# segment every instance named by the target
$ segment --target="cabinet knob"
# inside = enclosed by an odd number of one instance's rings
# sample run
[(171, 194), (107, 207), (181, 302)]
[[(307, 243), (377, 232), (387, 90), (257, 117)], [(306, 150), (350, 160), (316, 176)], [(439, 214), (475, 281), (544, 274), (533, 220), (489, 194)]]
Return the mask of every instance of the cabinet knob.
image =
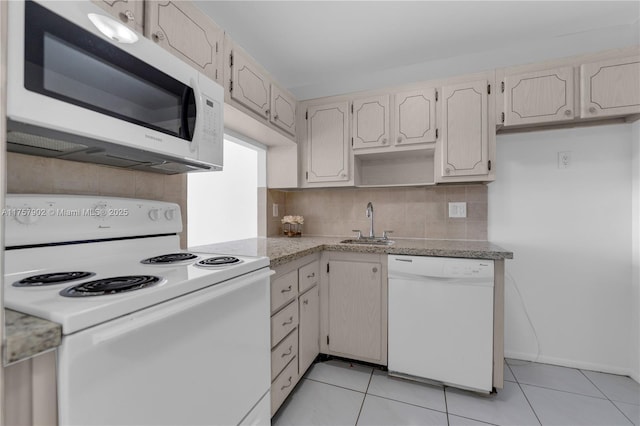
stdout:
[(303, 302), (304, 305), (308, 305), (308, 299), (305, 299)]
[(340, 175), (342, 178), (346, 178), (347, 177), (345, 173), (341, 173)]
[(279, 114), (275, 114), (273, 117), (273, 119), (277, 121), (279, 116), (277, 115)]
[(268, 109), (266, 110), (265, 111), (265, 115), (268, 117), (270, 114), (270, 110)]
[(160, 31), (158, 31), (154, 33), (153, 36), (156, 41), (161, 41), (165, 39), (165, 35)]
[(570, 116), (572, 112), (570, 109), (566, 109), (568, 110), (565, 110), (564, 114), (567, 116)]
[(398, 136), (397, 141), (397, 143), (402, 143), (402, 136)]
[(382, 144), (384, 145), (387, 144), (387, 138), (383, 138), (382, 140)]
[(129, 10), (127, 10), (125, 11), (120, 13), (121, 20), (124, 22), (133, 22), (135, 21), (135, 17), (133, 13)]
[(378, 272), (378, 268), (377, 267), (373, 267), (372, 270), (373, 273), (377, 273)]
[(445, 170), (445, 174), (448, 175), (452, 174), (451, 173), (451, 169), (450, 168), (446, 168)]
[(592, 105), (589, 109), (589, 112), (593, 114), (597, 113), (596, 112), (596, 108), (593, 106)]

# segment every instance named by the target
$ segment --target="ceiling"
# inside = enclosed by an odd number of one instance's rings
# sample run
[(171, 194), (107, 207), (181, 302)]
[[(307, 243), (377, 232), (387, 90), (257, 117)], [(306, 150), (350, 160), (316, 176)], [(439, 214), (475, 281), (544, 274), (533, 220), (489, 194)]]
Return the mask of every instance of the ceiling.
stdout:
[(632, 27), (632, 34), (637, 34), (640, 6), (640, 1), (204, 1), (194, 2), (266, 69), (280, 84), (293, 92), (305, 92), (302, 88), (347, 78), (356, 79), (366, 74), (508, 47), (515, 48), (520, 44), (538, 39), (547, 41), (600, 31)]

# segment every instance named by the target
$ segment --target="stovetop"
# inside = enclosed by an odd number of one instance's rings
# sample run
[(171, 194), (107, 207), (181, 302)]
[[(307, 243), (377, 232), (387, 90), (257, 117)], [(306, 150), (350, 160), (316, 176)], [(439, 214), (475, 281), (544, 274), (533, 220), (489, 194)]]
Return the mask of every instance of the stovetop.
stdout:
[[(199, 253), (176, 250), (177, 236), (140, 239), (134, 244), (130, 241), (116, 241), (68, 245), (63, 248), (59, 246), (6, 251), (5, 256), (8, 267), (5, 276), (4, 294), (6, 307), (62, 324), (64, 334), (70, 334), (80, 330), (213, 285), (223, 286), (232, 279), (268, 266), (268, 258), (260, 257), (235, 256), (239, 261), (229, 265), (210, 268), (197, 266), (198, 261), (214, 258), (226, 258), (224, 254)], [(148, 286), (118, 293), (107, 293), (103, 295), (81, 295), (71, 288), (80, 285), (100, 292), (100, 286), (94, 283), (110, 278), (118, 278), (116, 286), (127, 286), (122, 277), (153, 277)], [(146, 258), (169, 254), (185, 254), (190, 252), (196, 257), (174, 264), (147, 264), (140, 262)], [(17, 284), (28, 278), (46, 274), (55, 274), (46, 285), (27, 287)], [(77, 280), (56, 283), (64, 272), (73, 272)], [(134, 280), (131, 287), (137, 287), (138, 282)]]

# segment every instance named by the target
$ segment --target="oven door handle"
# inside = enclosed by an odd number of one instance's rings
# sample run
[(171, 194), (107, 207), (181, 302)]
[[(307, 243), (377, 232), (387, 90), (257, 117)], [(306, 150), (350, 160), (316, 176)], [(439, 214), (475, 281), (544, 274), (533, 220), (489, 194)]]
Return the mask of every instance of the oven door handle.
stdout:
[[(250, 285), (255, 285), (256, 281), (267, 279), (276, 272), (269, 269), (264, 269), (238, 278), (244, 282), (238, 283), (223, 283), (195, 292), (200, 294), (196, 297), (185, 297), (186, 300), (181, 301), (180, 298), (170, 302), (166, 302), (167, 306), (149, 313), (144, 311), (140, 314), (135, 313), (130, 315), (126, 323), (108, 329), (103, 332), (95, 334), (92, 340), (94, 346), (99, 345), (124, 336), (148, 325), (165, 320), (173, 316), (207, 302), (212, 299), (216, 298), (235, 290)], [(230, 284), (223, 288), (218, 287), (225, 284)]]

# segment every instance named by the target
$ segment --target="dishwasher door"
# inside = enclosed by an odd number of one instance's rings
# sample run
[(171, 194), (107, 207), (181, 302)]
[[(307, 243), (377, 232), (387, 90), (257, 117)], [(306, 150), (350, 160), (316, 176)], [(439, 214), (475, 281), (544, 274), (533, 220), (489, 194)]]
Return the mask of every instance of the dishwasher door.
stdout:
[(493, 261), (482, 260), (389, 255), (388, 368), (390, 374), (431, 380), (457, 387), (485, 392), (492, 391), (493, 355)]

